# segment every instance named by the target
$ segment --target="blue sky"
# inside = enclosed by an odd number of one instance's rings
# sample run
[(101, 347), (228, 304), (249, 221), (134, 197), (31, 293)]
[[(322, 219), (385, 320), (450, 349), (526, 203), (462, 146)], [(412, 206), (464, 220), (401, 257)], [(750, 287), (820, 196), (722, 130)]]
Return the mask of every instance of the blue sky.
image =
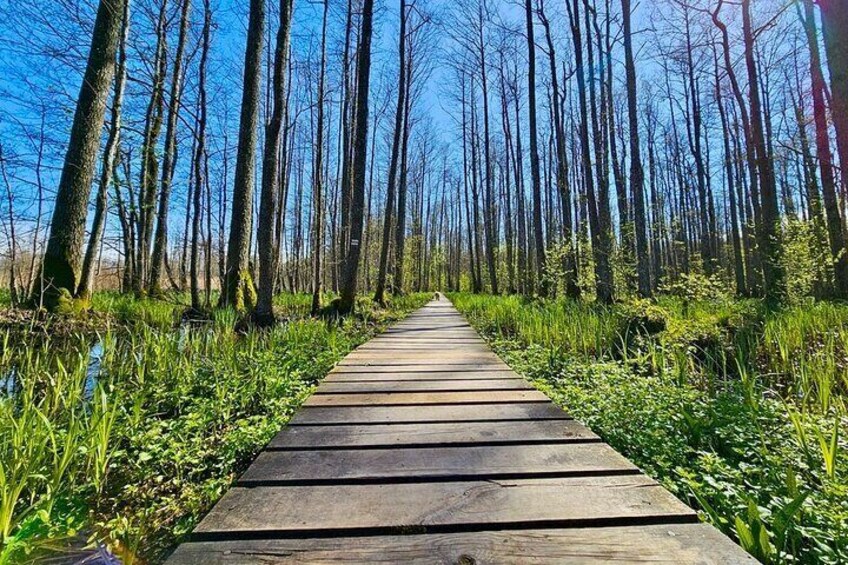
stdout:
[[(43, 216), (46, 221), (63, 155), (82, 69), (88, 49), (94, 0), (39, 0), (32, 2), (0, 0), (0, 134), (8, 162), (16, 212), (25, 218), (25, 228), (31, 227), (37, 208), (35, 166), (42, 127), (46, 135), (40, 176), (47, 201)], [(216, 25), (210, 69), (212, 170), (216, 182), (223, 182), (220, 158), (224, 132), (229, 136), (231, 159), (238, 124), (248, 0), (212, 0)], [(458, 152), (457, 129), (451, 115), (458, 105), (445, 93), (452, 88), (453, 74), (447, 69), (448, 33), (455, 27), (447, 11), (458, 4), (446, 0), (428, 0), (433, 12), (444, 15), (440, 49), (431, 56), (435, 70), (425, 90), (417, 113), (430, 119), (436, 143), (450, 144)], [(130, 55), (133, 65), (127, 103), (127, 146), (137, 146), (146, 100), (148, 70), (139, 62), (152, 48), (152, 16), (140, 9), (151, 0), (135, 0)], [(634, 19), (640, 88), (652, 82), (655, 91), (664, 87), (653, 76), (656, 70), (657, 39), (671, 46), (680, 29), (665, 21), (673, 4), (665, 2), (642, 3)], [(377, 86), (386, 76), (390, 85), (396, 84), (397, 0), (377, 0), (374, 51), (372, 113), (386, 96), (386, 88)], [(314, 1), (295, 0), (293, 47), (296, 59), (303, 62), (310, 53), (317, 54), (322, 4)], [(338, 81), (346, 0), (330, 0), (330, 86)], [(174, 218), (179, 218), (187, 172), (186, 165), (194, 94), (189, 80), (180, 137), (185, 145), (177, 174)], [(561, 61), (569, 65), (570, 44), (561, 1), (549, 0), (547, 4)], [(489, 2), (502, 20), (524, 26), (521, 5), (511, 0)], [(390, 126), (393, 101), (389, 103), (389, 115), (382, 120), (378, 146), (378, 170), (384, 170), (386, 158), (385, 128)], [(194, 0), (194, 36), (200, 29), (200, 0)], [(547, 66), (540, 48), (538, 65), (541, 89)], [(616, 82), (623, 80), (623, 72), (616, 52)], [(537, 42), (543, 43), (541, 26), (536, 28)], [(500, 125), (496, 113), (492, 125), (497, 132)], [(492, 108), (499, 108), (492, 88)], [(640, 32), (655, 27), (660, 33)], [(5, 200), (0, 202), (0, 211), (5, 210)]]

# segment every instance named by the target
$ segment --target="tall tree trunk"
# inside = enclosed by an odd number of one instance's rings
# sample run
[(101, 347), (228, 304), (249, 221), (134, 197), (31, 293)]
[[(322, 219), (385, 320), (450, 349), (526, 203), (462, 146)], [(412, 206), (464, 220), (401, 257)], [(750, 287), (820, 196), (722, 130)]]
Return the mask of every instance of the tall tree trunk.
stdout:
[[(752, 252), (746, 254), (750, 268), (746, 268), (747, 280), (747, 289), (750, 294), (762, 286), (762, 249), (755, 249), (756, 242), (751, 233), (761, 231), (762, 215), (760, 201), (760, 181), (758, 177), (757, 158), (752, 132), (751, 120), (746, 105), (745, 99), (733, 68), (731, 51), (727, 26), (720, 20), (719, 15), (725, 0), (718, 0), (717, 4), (711, 15), (714, 25), (720, 30), (725, 70), (729, 79), (740, 116), (745, 142), (745, 160), (747, 165), (748, 179), (748, 190), (751, 195), (752, 204), (751, 209), (752, 214), (747, 214), (748, 222), (744, 230), (746, 234), (745, 241)], [(753, 230), (750, 224), (753, 218)], [(748, 206), (748, 199), (746, 199), (746, 209)]]
[[(840, 210), (830, 142), (830, 137), (824, 91), (826, 87), (822, 71), (815, 14), (812, 0), (804, 0), (804, 14), (803, 21), (810, 51), (810, 65), (816, 148), (819, 164), (822, 191), (835, 278), (836, 295), (841, 298), (848, 298), (848, 252), (846, 246), (844, 226)], [(834, 92), (834, 111), (836, 108), (836, 92)], [(844, 169), (847, 164), (844, 160), (841, 164)], [(835, 83), (833, 88), (839, 88)]]
[(662, 251), (666, 232), (665, 221), (664, 200), (660, 192), (655, 149), (656, 143), (655, 139), (656, 121), (653, 104), (650, 100), (646, 105), (646, 112), (648, 159), (650, 178), (650, 193), (652, 217), (651, 247), (652, 271), (652, 288), (656, 289), (663, 276), (663, 262)]
[(388, 268), (389, 253), (397, 188), (398, 166), (399, 156), (404, 128), (404, 116), (406, 89), (406, 33), (407, 20), (405, 0), (400, 0), (400, 27), (398, 43), (399, 80), (391, 154), (386, 192), (386, 199), (378, 277), (374, 300), (382, 305), (385, 301), (385, 293)]
[[(823, 210), (822, 199), (819, 191), (815, 160), (811, 152), (806, 129), (807, 127), (802, 102), (796, 98), (790, 89), (798, 132), (801, 156), (801, 166), (803, 171), (804, 191), (806, 198), (808, 219), (812, 227), (813, 235), (820, 252), (825, 253), (830, 250), (830, 242), (828, 237), (827, 224)], [(830, 281), (830, 269), (828, 267), (817, 282), (819, 289), (818, 295), (825, 295), (824, 288)], [(797, 92), (802, 92), (800, 85), (800, 79), (796, 78)]]
[(350, 234), (351, 183), (352, 163), (352, 137), (355, 126), (351, 121), (351, 97), (352, 87), (350, 77), (350, 54), (354, 7), (352, 0), (348, 0), (345, 28), (345, 43), (342, 64), (341, 104), (339, 120), (340, 127), (339, 138), (340, 138), (339, 161), (341, 168), (341, 174), (337, 175), (339, 179), (338, 190), (340, 194), (341, 206), (340, 214), (341, 218), (341, 223), (339, 231), (338, 248), (346, 251)]
[(781, 261), (781, 231), (778, 199), (773, 160), (767, 149), (762, 114), (759, 79), (755, 60), (754, 45), (755, 38), (751, 20), (750, 0), (742, 0), (743, 32), (745, 47), (745, 57), (749, 86), (751, 132), (761, 184), (760, 191), (762, 221), (760, 243), (763, 251), (764, 296), (770, 300), (776, 300), (782, 297), (784, 282)]
[[(514, 106), (514, 112), (516, 127), (516, 165), (515, 169), (516, 183), (516, 199), (518, 242), (517, 262), (519, 277), (519, 292), (527, 294), (529, 289), (528, 279), (527, 236), (525, 200), (525, 193), (520, 110), (520, 97), (516, 80)], [(516, 77), (518, 73), (516, 68)]]
[(471, 171), (471, 185), (472, 209), (474, 224), (475, 260), (476, 275), (480, 293), (483, 289), (482, 258), (484, 252), (481, 233), (480, 202), (479, 185), (481, 172), (479, 162), (479, 139), (473, 75), (471, 82), (470, 111), (470, 133)]
[(510, 116), (508, 94), (505, 76), (506, 63), (501, 53), (499, 74), (501, 101), (501, 117), (504, 140), (504, 161), (505, 169), (502, 181), (504, 192), (503, 196), (506, 246), (507, 280), (507, 293), (512, 294), (516, 293), (515, 276), (513, 218), (512, 205), (512, 194), (511, 185), (513, 181), (511, 169), (515, 160), (515, 156), (510, 121)]
[(255, 303), (255, 290), (250, 271), (249, 262), (255, 179), (255, 165), (257, 149), (257, 129), (259, 120), (262, 76), (262, 56), (266, 15), (265, 0), (251, 0), (245, 59), (244, 84), (242, 100), (238, 152), (232, 202), (231, 224), (228, 244), (226, 277), (220, 300), (221, 306), (229, 306), (241, 311), (251, 310)]
[(108, 191), (111, 183), (116, 179), (120, 141), (123, 102), (127, 78), (127, 59), (126, 44), (128, 40), (130, 19), (128, 0), (124, 6), (122, 29), (111, 114), (110, 129), (102, 161), (102, 165), (91, 232), (85, 254), (81, 274), (81, 279), (75, 294), (81, 299), (89, 300), (92, 289), (92, 282), (97, 253), (100, 248), (105, 229), (108, 199)]
[(17, 265), (18, 261), (17, 250), (18, 250), (15, 218), (14, 196), (9, 178), (2, 144), (0, 144), (0, 176), (2, 178), (6, 193), (8, 221), (8, 226), (4, 226), (9, 247), (9, 258), (8, 262), (9, 274), (9, 288), (11, 305), (14, 307), (18, 305), (20, 301), (18, 286)]
[(122, 274), (121, 291), (125, 292), (131, 287), (133, 266), (135, 261), (134, 234), (134, 220), (132, 208), (132, 199), (133, 199), (129, 166), (129, 154), (125, 156), (119, 156), (123, 163), (123, 167), (125, 171), (124, 176), (129, 194), (129, 204), (124, 201), (120, 183), (116, 181), (114, 185), (115, 198), (117, 213), (121, 227), (124, 264)]
[(742, 296), (747, 293), (742, 245), (739, 231), (738, 208), (734, 178), (733, 161), (733, 154), (730, 142), (730, 133), (721, 90), (718, 63), (716, 58), (715, 65), (715, 85), (716, 103), (718, 108), (722, 130), (726, 185), (730, 208), (730, 230), (734, 256), (734, 271), (737, 295)]
[(487, 68), (485, 48), (483, 2), (478, 5), (478, 41), (483, 109), (483, 127), (484, 149), (485, 180), (484, 211), (485, 215), (484, 232), (486, 243), (486, 257), (490, 283), (492, 293), (496, 295), (499, 293), (495, 256), (497, 244), (494, 234), (496, 228), (494, 204), (493, 169), (491, 159), (491, 146)]
[(537, 109), (536, 100), (536, 72), (534, 27), (533, 20), (532, 0), (525, 0), (525, 9), (528, 55), (528, 117), (529, 125), (530, 163), (533, 199), (533, 230), (537, 277), (540, 282), (539, 293), (543, 297), (548, 295), (548, 285), (545, 273), (545, 248), (542, 224), (542, 206), (541, 183), (538, 143)]
[(273, 112), (266, 130), (263, 163), (261, 196), (257, 235), (257, 241), (259, 257), (259, 272), (258, 299), (254, 319), (263, 326), (274, 322), (273, 301), (277, 268), (277, 258), (279, 254), (276, 237), (276, 225), (279, 202), (279, 185), (282, 174), (280, 170), (282, 143), (286, 101), (286, 84), (293, 0), (280, 0), (280, 22), (276, 42), (273, 81)]
[(76, 291), (81, 275), (81, 253), (85, 235), (88, 199), (103, 128), (107, 100), (114, 75), (126, 0), (100, 0), (94, 27), (87, 65), (77, 102), (74, 119), (59, 185), (43, 262), (43, 276), (34, 293), (34, 302), (54, 311), (60, 305), (62, 296), (72, 295)]
[(553, 127), (555, 138), (556, 160), (556, 182), (558, 189), (562, 214), (562, 237), (565, 247), (565, 255), (563, 264), (565, 279), (565, 287), (566, 297), (577, 298), (581, 295), (577, 279), (577, 268), (574, 251), (573, 222), (571, 203), (571, 192), (568, 176), (568, 163), (563, 118), (561, 113), (559, 83), (556, 60), (556, 53), (551, 33), (550, 24), (544, 12), (544, 1), (539, 1), (539, 17), (544, 28), (549, 58), (551, 78), (552, 94)]
[(465, 73), (463, 73), (461, 81), (462, 85), (462, 140), (463, 162), (463, 180), (466, 224), (468, 233), (469, 259), (469, 268), (471, 280), (471, 287), (473, 293), (480, 293), (483, 287), (478, 275), (478, 270), (475, 266), (476, 262), (476, 248), (475, 250), (476, 233), (472, 227), (472, 215), (469, 192), (470, 174), (468, 159), (468, 121), (466, 107)]
[(630, 151), (630, 179), (633, 207), (636, 244), (638, 288), (640, 294), (644, 297), (651, 296), (652, 292), (648, 246), (644, 192), (644, 172), (641, 160), (641, 154), (639, 132), (638, 105), (636, 79), (636, 69), (633, 55), (631, 21), (631, 0), (621, 0), (623, 23), (623, 29), (629, 121)]
[(832, 103), (831, 111), (835, 128), (843, 188), (848, 186), (848, 3), (843, 0), (817, 0), (822, 16), (823, 33), (825, 49), (827, 56), (831, 87)]
[(409, 46), (407, 46), (407, 61), (406, 66), (407, 76), (405, 80), (406, 93), (404, 96), (405, 100), (401, 149), (401, 158), (398, 187), (397, 186), (398, 198), (395, 231), (395, 247), (394, 251), (395, 257), (393, 288), (395, 293), (402, 295), (404, 283), (404, 266), (408, 186), (408, 166), (409, 140), (411, 132), (410, 115), (411, 108), (410, 91), (410, 85), (412, 74), (412, 62), (409, 52)]
[(364, 0), (362, 12), (359, 51), (357, 55), (357, 91), (355, 105), (356, 110), (351, 201), (350, 238), (342, 275), (340, 311), (343, 315), (354, 310), (358, 281), (358, 277), (362, 248), (361, 244), (364, 220), (365, 190), (367, 170), (369, 101), (374, 0)]
[(163, 0), (156, 29), (157, 42), (152, 81), (152, 89), (146, 113), (144, 135), (141, 152), (141, 166), (138, 199), (138, 239), (136, 264), (133, 280), (133, 290), (138, 296), (144, 293), (145, 281), (149, 271), (151, 245), (158, 189), (158, 166), (157, 147), (164, 117), (164, 87), (168, 68), (167, 47), (167, 32), (168, 20), (167, 16), (168, 0)]
[(312, 301), (311, 310), (313, 315), (317, 315), (322, 307), (322, 256), (324, 244), (324, 202), (323, 177), (324, 171), (323, 162), (324, 140), (324, 111), (326, 60), (327, 27), (329, 0), (324, 0), (322, 23), (321, 57), (317, 91), (317, 119), (314, 160), (312, 173), (313, 177), (313, 200), (312, 207), (313, 213), (312, 256)]
[[(566, 4), (570, 21), (577, 65), (576, 69), (580, 118), (580, 137), (583, 173), (587, 203), (593, 255), (595, 266), (595, 284), (597, 299), (602, 302), (608, 303), (613, 301), (612, 275), (609, 266), (609, 241), (611, 237), (609, 222), (607, 216), (609, 206), (607, 191), (599, 186), (596, 196), (589, 131), (590, 113), (587, 104), (587, 92), (585, 70), (583, 64), (583, 52), (579, 5), (579, 0)], [(592, 115), (596, 114), (596, 105), (592, 103)], [(587, 46), (591, 46), (591, 39), (587, 37)], [(588, 67), (592, 69), (592, 62), (590, 58)], [(600, 156), (595, 157), (600, 161)]]
[(692, 55), (693, 51), (691, 40), (691, 27), (690, 16), (688, 8), (685, 12), (686, 40), (687, 44), (686, 53), (687, 76), (689, 99), (691, 106), (692, 128), (690, 136), (690, 144), (696, 167), (696, 176), (699, 206), (700, 250), (705, 273), (711, 274), (715, 273), (715, 258), (712, 247), (711, 228), (708, 217), (708, 208), (706, 182), (706, 168), (704, 162), (702, 142), (702, 115), (701, 111), (698, 86), (695, 75), (695, 68)]
[[(209, 0), (204, 0), (204, 23), (202, 35), (202, 45), (198, 84), (198, 114), (196, 147), (193, 164), (194, 170), (194, 185), (192, 196), (192, 221), (190, 279), (192, 308), (196, 311), (200, 310), (202, 306), (199, 282), (199, 257), (200, 249), (202, 209), (201, 205), (205, 181), (207, 177), (204, 165), (206, 152), (207, 106), (206, 78), (211, 28), (211, 13)], [(208, 249), (207, 254), (212, 252)]]
[(172, 185), (176, 165), (177, 151), (177, 127), (181, 106), (183, 83), (183, 61), (186, 48), (191, 6), (191, 0), (182, 0), (182, 8), (178, 41), (171, 84), (171, 93), (168, 110), (165, 143), (156, 227), (153, 239), (153, 249), (150, 262), (150, 269), (148, 285), (148, 294), (154, 296), (162, 293), (161, 278), (167, 250), (168, 232), (168, 218)]

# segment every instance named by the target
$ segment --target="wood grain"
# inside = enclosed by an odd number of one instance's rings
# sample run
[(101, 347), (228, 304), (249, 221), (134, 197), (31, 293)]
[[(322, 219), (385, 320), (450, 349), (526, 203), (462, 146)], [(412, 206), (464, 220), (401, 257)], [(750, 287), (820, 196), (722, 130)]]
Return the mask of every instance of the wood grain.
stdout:
[(325, 382), (316, 393), (320, 394), (352, 393), (409, 392), (447, 392), (509, 390), (533, 390), (529, 383), (520, 378), (505, 378), (503, 379), (483, 379), (463, 380), (459, 379), (437, 380), (391, 381), (349, 382)]
[(428, 392), (345, 394), (315, 394), (304, 405), (308, 407), (335, 406), (375, 406), (441, 404), (481, 404), (504, 403), (547, 402), (547, 396), (536, 390), (526, 391), (482, 391), (460, 392)]
[(282, 539), (187, 543), (182, 545), (167, 562), (171, 565), (226, 565), (355, 564), (359, 563), (429, 565), (436, 564), (453, 565), (457, 564), (552, 565), (567, 563), (574, 565), (604, 565), (608, 563), (645, 563), (675, 565), (756, 565), (757, 561), (746, 554), (713, 527), (703, 524), (671, 524), (631, 527), (615, 527), (502, 531), (417, 535), (407, 535), (286, 540)]
[(355, 447), (429, 445), (518, 443), (531, 444), (546, 442), (551, 443), (573, 441), (599, 441), (598, 436), (582, 425), (572, 420), (535, 420), (528, 421), (449, 422), (429, 423), (315, 426), (303, 425), (290, 426), (275, 437), (269, 445), (269, 449), (309, 449)]
[(613, 473), (638, 472), (635, 466), (605, 444), (599, 443), (586, 444), (522, 445), (443, 447), (392, 448), (363, 450), (357, 448), (315, 451), (264, 451), (239, 480), (239, 484), (250, 483), (255, 486), (264, 483), (312, 483), (321, 482), (339, 484), (355, 481), (410, 479), (426, 481), (438, 478), (468, 479), (526, 476), (567, 476)]
[(293, 417), (289, 425), (306, 424), (336, 424), (340, 423), (353, 424), (418, 422), (457, 422), (531, 420), (552, 419), (560, 420), (568, 418), (560, 409), (549, 403), (515, 404), (503, 404), (475, 405), (362, 406), (350, 407), (308, 407), (303, 409)]
[(695, 513), (655, 482), (643, 475), (630, 476), (395, 484), (267, 487), (231, 489), (198, 526), (194, 532), (206, 536), (220, 532), (231, 535), (242, 531), (280, 536), (290, 533), (367, 530), (376, 531), (400, 530), (411, 524), (425, 530), (429, 526), (449, 526), (462, 529), (483, 523), (492, 528), (520, 524), (530, 528), (537, 523), (550, 527), (583, 526), (591, 524), (637, 524), (646, 520), (697, 521)]

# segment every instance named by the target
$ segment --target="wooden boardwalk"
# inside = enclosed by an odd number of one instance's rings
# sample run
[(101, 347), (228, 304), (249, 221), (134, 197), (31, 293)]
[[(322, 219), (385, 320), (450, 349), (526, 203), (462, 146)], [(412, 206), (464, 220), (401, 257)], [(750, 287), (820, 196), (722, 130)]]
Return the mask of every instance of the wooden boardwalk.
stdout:
[(695, 513), (580, 424), (575, 422), (500, 360), (447, 300), (435, 301), (350, 354), (325, 380), (287, 427), (264, 450), (238, 482), (198, 525), (189, 542), (180, 546), (168, 562), (173, 565), (300, 563), (583, 563), (630, 562), (703, 563), (755, 563), (737, 545), (709, 525), (700, 524)]

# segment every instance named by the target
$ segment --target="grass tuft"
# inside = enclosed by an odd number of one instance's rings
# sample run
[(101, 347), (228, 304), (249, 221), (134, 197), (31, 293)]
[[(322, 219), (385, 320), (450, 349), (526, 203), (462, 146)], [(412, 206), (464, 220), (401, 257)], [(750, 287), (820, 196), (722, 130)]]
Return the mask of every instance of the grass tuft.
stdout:
[(512, 367), (532, 380), (545, 393), (682, 499), (699, 509), (703, 517), (740, 542), (750, 553), (765, 563), (843, 563), (848, 561), (848, 465), (845, 458), (846, 398), (848, 387), (848, 304), (807, 302), (772, 310), (759, 301), (724, 298), (694, 301), (665, 296), (652, 303), (641, 301), (606, 306), (594, 303), (456, 294), (450, 298)]
[(218, 310), (204, 323), (179, 323), (186, 306), (182, 296), (170, 296), (168, 300), (139, 300), (115, 294), (95, 294), (93, 308), (108, 314), (110, 322), (101, 332), (65, 331), (62, 336), (23, 340), (23, 333), (7, 328), (0, 336), (0, 564), (34, 560), (67, 543), (79, 544), (80, 539), (107, 544), (126, 564), (160, 562), (175, 544), (184, 538), (262, 448), (281, 429), (331, 367), (356, 346), (430, 299), (429, 294), (410, 295), (381, 310), (361, 299), (359, 314), (342, 320), (316, 319), (308, 316), (308, 295), (279, 296), (275, 302), (279, 316), (287, 321), (266, 330), (234, 331), (240, 318), (234, 309)]

